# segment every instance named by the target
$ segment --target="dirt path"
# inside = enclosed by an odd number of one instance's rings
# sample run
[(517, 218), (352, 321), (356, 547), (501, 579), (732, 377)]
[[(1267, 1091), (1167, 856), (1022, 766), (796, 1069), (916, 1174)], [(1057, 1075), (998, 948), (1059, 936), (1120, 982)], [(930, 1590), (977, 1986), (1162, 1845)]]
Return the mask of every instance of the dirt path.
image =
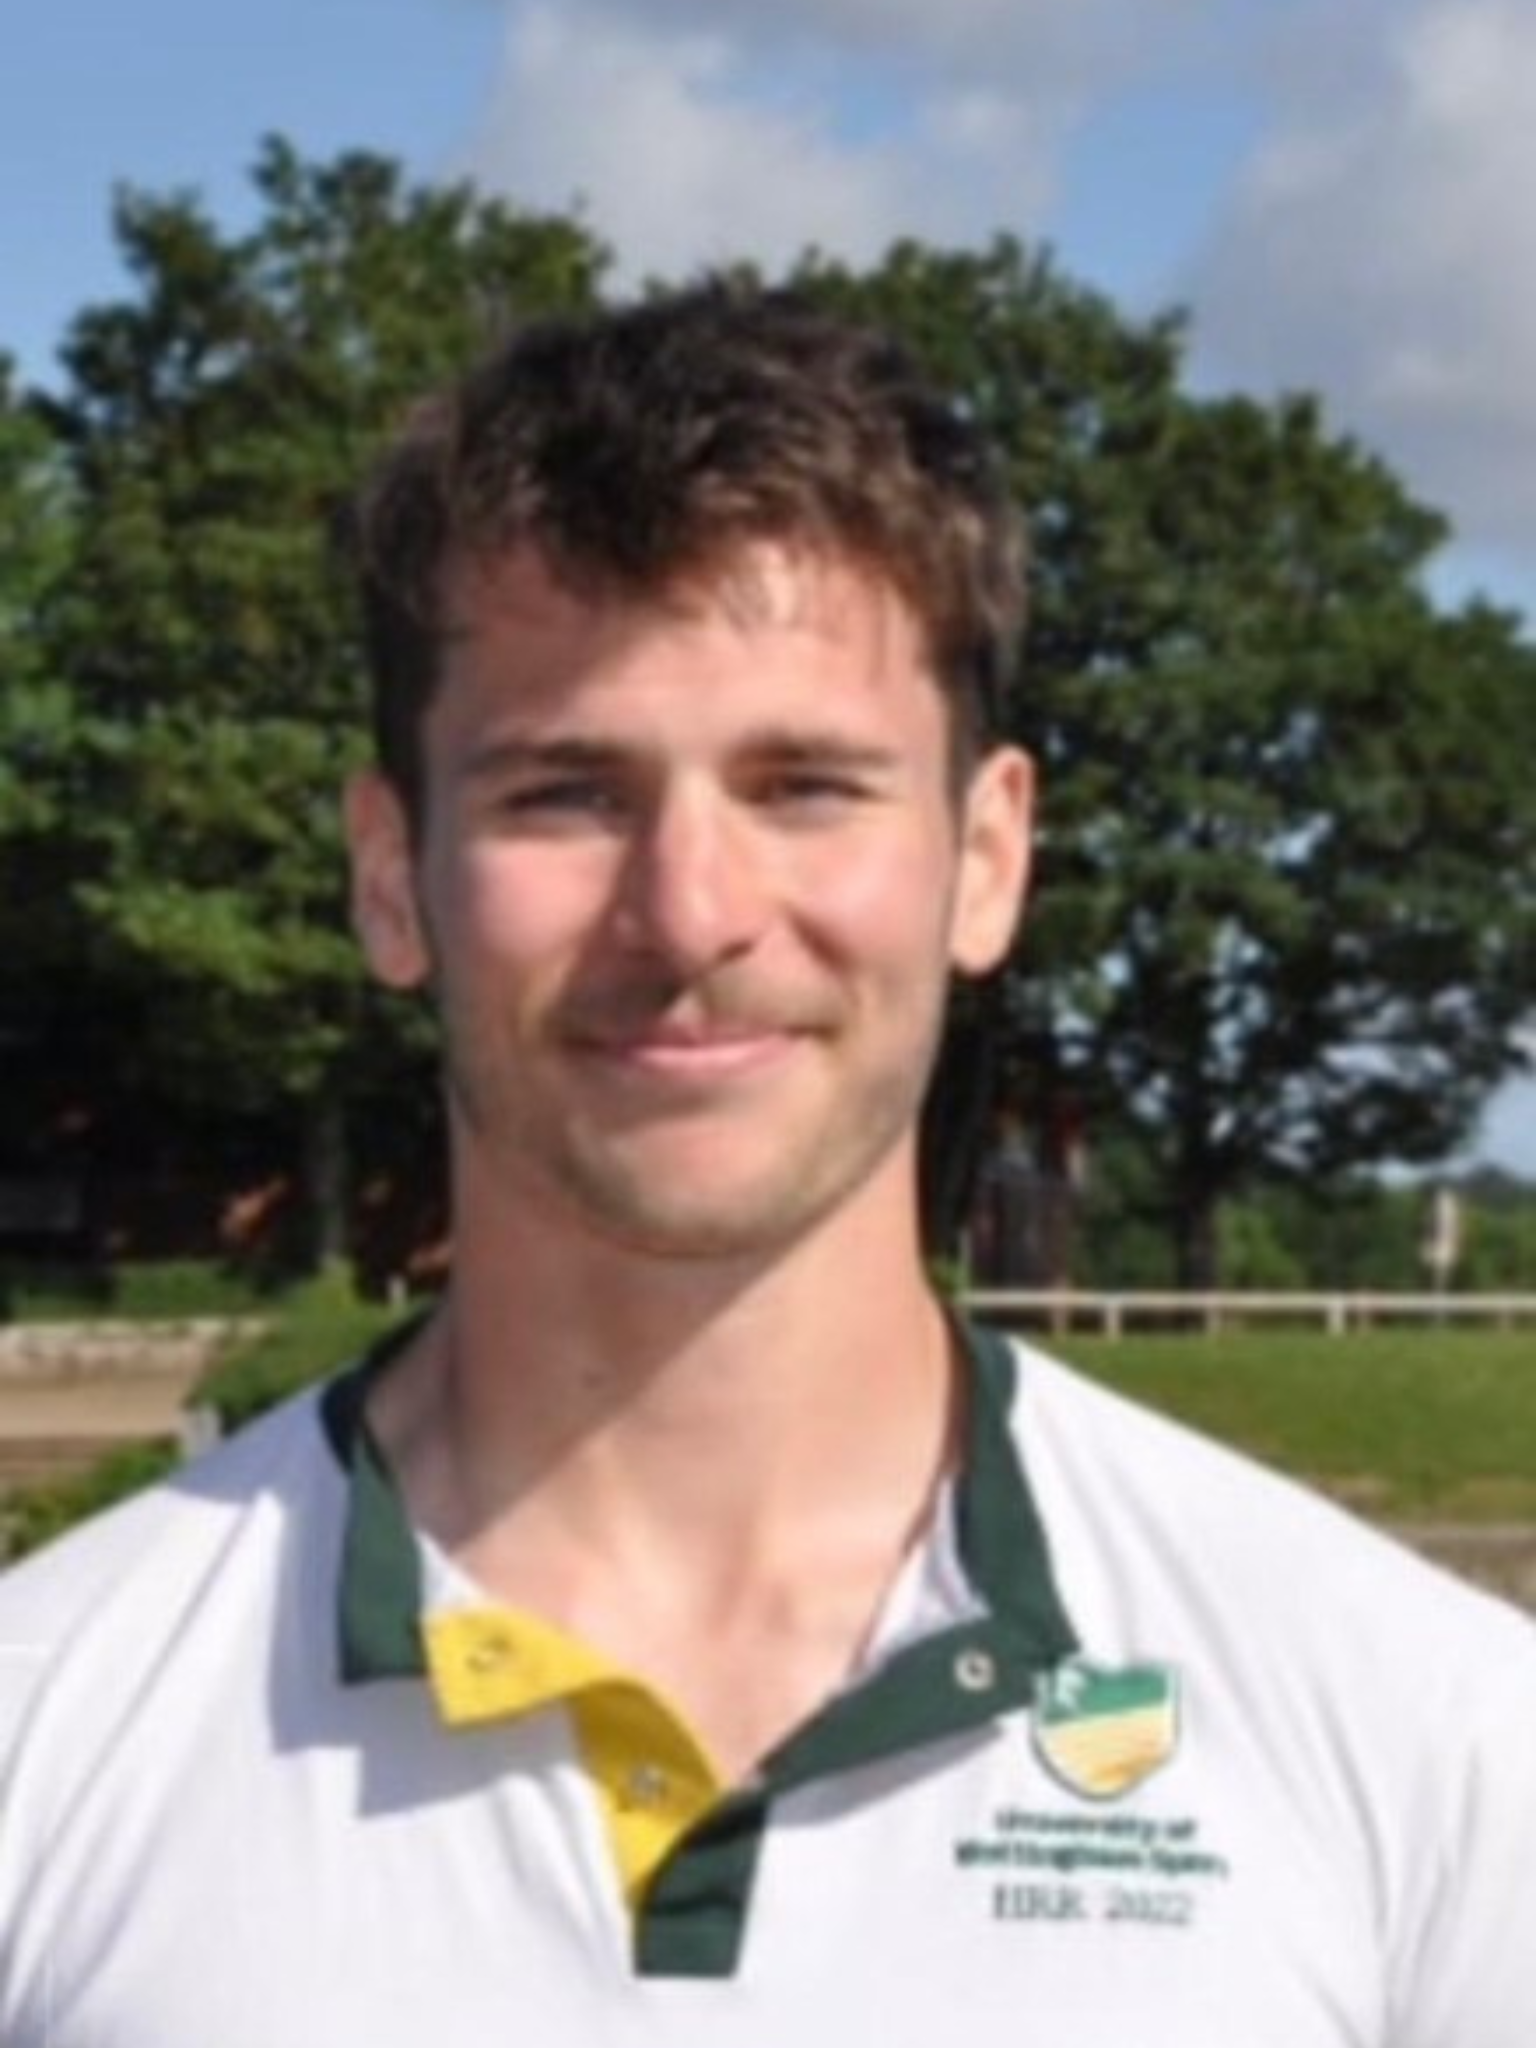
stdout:
[(182, 1407), (191, 1387), (191, 1378), (157, 1372), (153, 1377), (114, 1377), (102, 1380), (64, 1380), (52, 1383), (0, 1384), (0, 1441), (75, 1434), (92, 1439), (105, 1435), (154, 1436), (178, 1432)]
[(1536, 1528), (1522, 1525), (1470, 1524), (1402, 1527), (1392, 1532), (1433, 1560), (1536, 1615)]
[(104, 1380), (78, 1379), (30, 1382), (0, 1381), (0, 1490), (68, 1477), (124, 1444), (166, 1439), (181, 1440), (184, 1406), (195, 1376), (158, 1372), (150, 1376), (115, 1375)]

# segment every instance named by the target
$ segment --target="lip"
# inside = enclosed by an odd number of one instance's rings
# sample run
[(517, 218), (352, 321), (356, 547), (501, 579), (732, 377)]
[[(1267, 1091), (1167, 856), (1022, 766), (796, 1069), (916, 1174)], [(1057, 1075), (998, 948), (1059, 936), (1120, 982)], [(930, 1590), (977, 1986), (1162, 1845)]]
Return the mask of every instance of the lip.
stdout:
[(801, 1034), (781, 1027), (750, 1026), (700, 1031), (661, 1027), (628, 1035), (612, 1035), (583, 1041), (578, 1048), (584, 1055), (615, 1071), (656, 1079), (707, 1083), (754, 1074), (777, 1064), (796, 1044)]

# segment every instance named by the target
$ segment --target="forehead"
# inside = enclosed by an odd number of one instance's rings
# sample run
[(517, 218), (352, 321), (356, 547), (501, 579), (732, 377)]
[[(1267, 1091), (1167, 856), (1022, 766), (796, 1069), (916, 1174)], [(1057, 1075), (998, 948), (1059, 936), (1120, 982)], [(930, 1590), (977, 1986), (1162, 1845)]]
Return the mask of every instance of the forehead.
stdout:
[(599, 676), (615, 681), (645, 666), (647, 656), (662, 649), (676, 658), (706, 644), (722, 677), (768, 665), (784, 680), (799, 667), (867, 679), (905, 675), (933, 683), (923, 634), (907, 602), (884, 576), (845, 556), (805, 546), (764, 540), (745, 543), (655, 589), (632, 590), (610, 579), (560, 575), (538, 549), (522, 547), (496, 558), (460, 562), (447, 573), (443, 590), (443, 681), (450, 696), (456, 686), (495, 685), (500, 693), (521, 698), (573, 691)]
[(858, 603), (910, 619), (909, 608), (888, 576), (845, 552), (807, 542), (749, 538), (736, 542), (656, 583), (631, 583), (618, 573), (560, 565), (535, 544), (521, 544), (499, 554), (464, 557), (450, 562), (444, 575), (442, 616), (446, 638), (460, 640), (499, 626), (551, 631), (607, 617), (679, 624), (720, 613), (739, 626), (800, 625), (830, 631)]

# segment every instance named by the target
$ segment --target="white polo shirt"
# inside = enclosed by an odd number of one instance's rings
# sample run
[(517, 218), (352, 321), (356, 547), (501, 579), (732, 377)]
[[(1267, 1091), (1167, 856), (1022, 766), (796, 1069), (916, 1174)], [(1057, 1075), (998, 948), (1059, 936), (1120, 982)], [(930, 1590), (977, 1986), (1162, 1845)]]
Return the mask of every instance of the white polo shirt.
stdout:
[(161, 1488), (88, 1526), (0, 1581), (0, 2040), (9, 2048), (498, 2048), (776, 2048), (869, 2039), (887, 2048), (930, 2048), (938, 2040), (1126, 2042), (1128, 2048), (1531, 2048), (1536, 2041), (1536, 1631), (1514, 1611), (1464, 1589), (1280, 1480), (988, 1333), (971, 1332), (968, 1440), (949, 1502), (893, 1594), (862, 1671), (743, 1785), (722, 1785), (692, 1731), (639, 1681), (533, 1617), (491, 1608), (412, 1532), (361, 1420), (364, 1389), (388, 1353), (274, 1414)]

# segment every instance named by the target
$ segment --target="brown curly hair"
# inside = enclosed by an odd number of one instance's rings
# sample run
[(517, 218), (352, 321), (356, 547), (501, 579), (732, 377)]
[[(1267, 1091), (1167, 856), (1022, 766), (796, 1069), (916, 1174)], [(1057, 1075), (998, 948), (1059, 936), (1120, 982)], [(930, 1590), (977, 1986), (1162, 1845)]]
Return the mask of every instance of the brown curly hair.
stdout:
[(372, 691), (377, 758), (415, 818), (421, 805), (420, 727), (438, 677), (447, 571), (531, 545), (566, 586), (598, 597), (647, 598), (722, 568), (745, 543), (775, 539), (826, 551), (887, 580), (910, 606), (949, 704), (957, 774), (991, 741), (1022, 615), (1022, 528), (988, 444), (961, 406), (941, 393), (890, 335), (829, 314), (800, 294), (715, 281), (585, 317), (530, 322), (454, 385), (418, 405), (356, 500), (350, 536)]

